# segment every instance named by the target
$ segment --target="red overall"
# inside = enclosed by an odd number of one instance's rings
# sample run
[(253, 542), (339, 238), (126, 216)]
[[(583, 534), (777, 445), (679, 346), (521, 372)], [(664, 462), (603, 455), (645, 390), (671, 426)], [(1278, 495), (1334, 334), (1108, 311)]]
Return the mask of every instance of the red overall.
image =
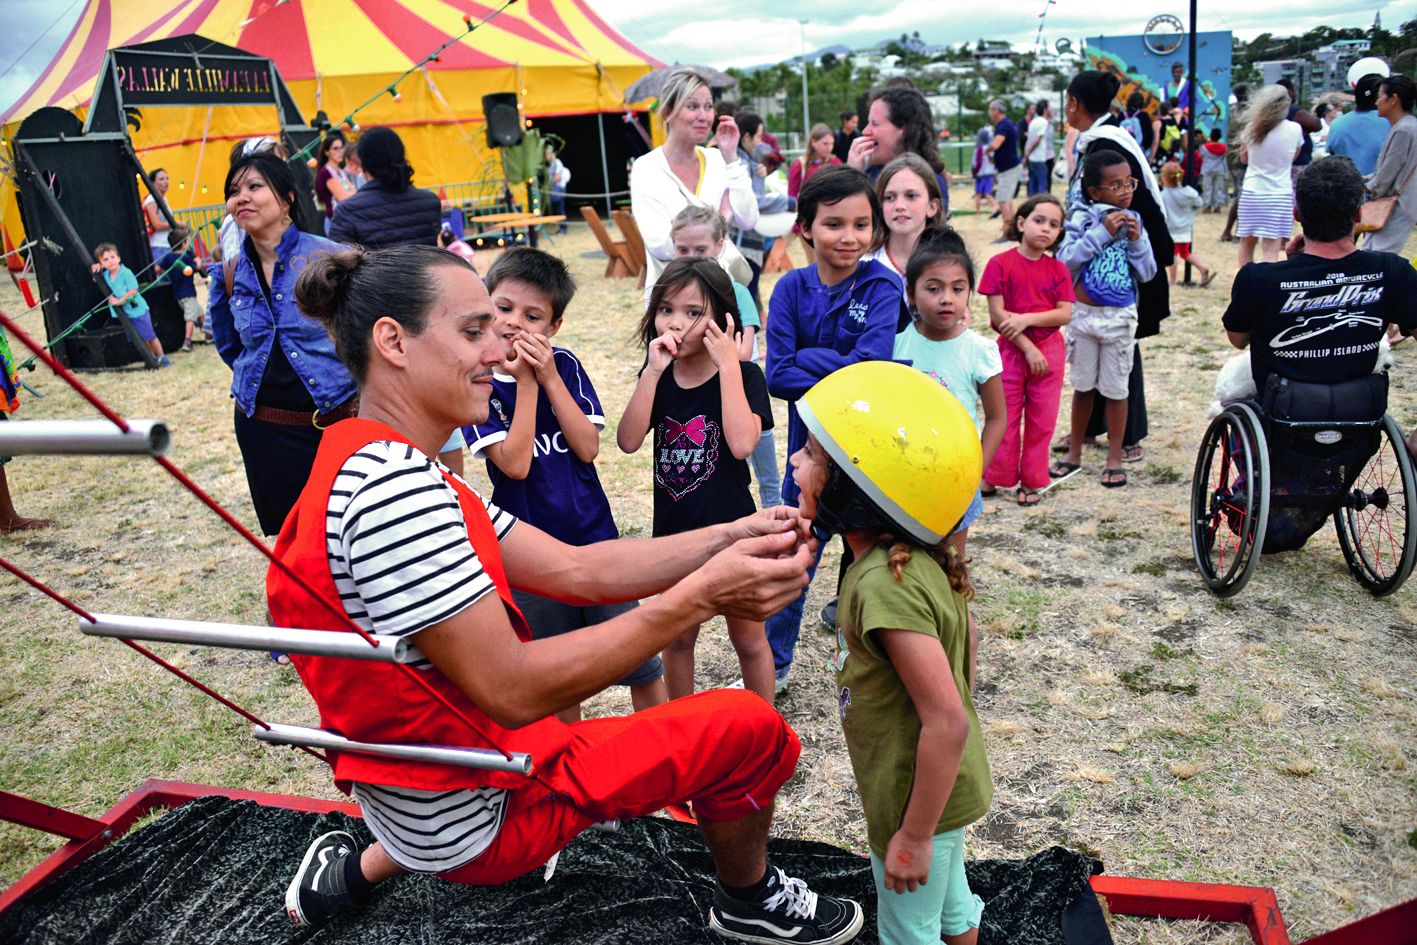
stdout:
[[(438, 670), (415, 670), (476, 725), (476, 732), (394, 665), (312, 656), (291, 657), (320, 711), (321, 726), (355, 740), (497, 748), (531, 754), (537, 772), (532, 780), (515, 774), (350, 753), (331, 753), (337, 786), (348, 793), (350, 781), (431, 790), (493, 786), (512, 790), (503, 824), (493, 844), (473, 861), (443, 876), (454, 881), (473, 884), (505, 883), (544, 863), (582, 830), (601, 819), (641, 817), (674, 802), (693, 801), (697, 817), (710, 821), (732, 821), (766, 807), (794, 770), (801, 747), (796, 735), (773, 709), (753, 693), (729, 690), (702, 693), (629, 716), (590, 720), (567, 725), (551, 716), (513, 731), (497, 725)], [(327, 600), (339, 606), (326, 546), (326, 512), (333, 481), (348, 458), (373, 441), (410, 442), (391, 428), (375, 421), (350, 419), (326, 429), (309, 480), (277, 539), (275, 554)], [(528, 643), (531, 634), (512, 600), (496, 537), (482, 502), (463, 482), (445, 474), (458, 496), (473, 549), (496, 588), (519, 639)], [(275, 626), (352, 632), (274, 565), (266, 577), (269, 606)]]

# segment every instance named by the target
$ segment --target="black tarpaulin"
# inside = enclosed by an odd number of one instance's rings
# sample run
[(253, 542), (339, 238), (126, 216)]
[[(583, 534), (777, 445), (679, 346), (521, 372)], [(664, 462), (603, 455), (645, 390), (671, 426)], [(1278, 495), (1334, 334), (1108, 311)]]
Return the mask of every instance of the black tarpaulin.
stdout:
[[(14, 906), (0, 920), (0, 942), (28, 945), (274, 945), (278, 943), (437, 945), (448, 943), (564, 945), (686, 945), (723, 942), (704, 928), (713, 875), (709, 856), (695, 828), (656, 818), (635, 820), (616, 833), (588, 832), (565, 849), (550, 883), (539, 872), (501, 887), (466, 887), (415, 875), (382, 883), (372, 904), (317, 930), (294, 930), (283, 910), (284, 889), (311, 839), (331, 829), (347, 829), (364, 843), (371, 839), (362, 822), (341, 814), (313, 815), (210, 796), (189, 803), (132, 833)], [(1024, 860), (967, 863), (970, 885), (986, 901), (980, 942), (1051, 945), (1109, 942), (1087, 880), (1102, 867), (1094, 860), (1056, 847)], [(858, 899), (868, 910), (861, 945), (875, 945), (873, 885), (868, 860), (839, 848), (814, 842), (780, 840), (770, 843), (771, 860), (821, 893)]]

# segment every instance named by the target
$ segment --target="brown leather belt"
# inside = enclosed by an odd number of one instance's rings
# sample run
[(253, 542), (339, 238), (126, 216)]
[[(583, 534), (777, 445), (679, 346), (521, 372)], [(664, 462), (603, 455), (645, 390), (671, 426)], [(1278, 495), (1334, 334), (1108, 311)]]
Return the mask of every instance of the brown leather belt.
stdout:
[(311, 426), (317, 429), (323, 429), (339, 421), (353, 417), (357, 414), (359, 400), (357, 396), (351, 398), (342, 404), (323, 414), (318, 411), (309, 412), (289, 410), (259, 405), (255, 408), (252, 419), (279, 425), (300, 427)]

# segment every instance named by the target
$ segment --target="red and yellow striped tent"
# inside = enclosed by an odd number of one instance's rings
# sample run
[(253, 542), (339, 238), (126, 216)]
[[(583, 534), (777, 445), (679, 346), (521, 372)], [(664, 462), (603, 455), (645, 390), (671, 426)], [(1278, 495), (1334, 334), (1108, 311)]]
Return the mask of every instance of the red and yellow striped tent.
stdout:
[[(191, 33), (273, 59), (306, 119), (321, 109), (335, 122), (464, 28), (464, 15), (477, 24), (501, 4), (474, 0), (89, 0), (62, 48), (31, 88), (0, 116), (8, 139), (19, 121), (43, 106), (61, 106), (84, 114), (107, 49)], [(518, 0), (398, 84), (399, 101), (387, 94), (358, 114), (359, 125), (385, 124), (400, 130), (421, 185), (471, 180), (487, 175), (489, 158), (482, 122), (481, 96), (494, 92), (516, 92), (528, 119), (619, 111), (625, 106), (622, 90), (660, 64), (622, 36), (584, 0)], [(231, 141), (277, 131), (275, 109), (250, 106), (143, 108), (140, 128), (132, 132), (133, 144), (145, 166), (167, 168), (173, 182), (168, 198), (175, 210), (217, 203)], [(6, 229), (13, 238), (18, 228), (12, 191), (0, 204)]]

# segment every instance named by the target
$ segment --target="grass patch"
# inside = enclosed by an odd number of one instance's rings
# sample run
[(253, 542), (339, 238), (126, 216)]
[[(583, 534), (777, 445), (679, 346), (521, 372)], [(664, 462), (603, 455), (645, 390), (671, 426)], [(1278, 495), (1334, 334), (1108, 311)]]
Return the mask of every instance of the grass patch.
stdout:
[(1149, 463), (1144, 468), (1144, 474), (1153, 482), (1159, 484), (1173, 484), (1181, 482), (1186, 478), (1180, 470), (1173, 466)]
[(1148, 562), (1142, 562), (1133, 566), (1132, 573), (1137, 574), (1145, 574), (1156, 577), (1160, 577), (1166, 572), (1166, 568), (1164, 564), (1158, 561), (1152, 561)]
[(1068, 531), (1067, 527), (1061, 523), (1049, 519), (1037, 518), (1031, 518), (1023, 523), (1022, 529), (1027, 532), (1032, 532), (1051, 539), (1062, 539), (1067, 535)]
[(1152, 664), (1142, 664), (1134, 668), (1118, 672), (1118, 679), (1128, 690), (1139, 695), (1147, 695), (1158, 692), (1193, 697), (1199, 694), (1199, 687), (1197, 683), (1177, 684), (1155, 679), (1153, 675), (1155, 668)]

